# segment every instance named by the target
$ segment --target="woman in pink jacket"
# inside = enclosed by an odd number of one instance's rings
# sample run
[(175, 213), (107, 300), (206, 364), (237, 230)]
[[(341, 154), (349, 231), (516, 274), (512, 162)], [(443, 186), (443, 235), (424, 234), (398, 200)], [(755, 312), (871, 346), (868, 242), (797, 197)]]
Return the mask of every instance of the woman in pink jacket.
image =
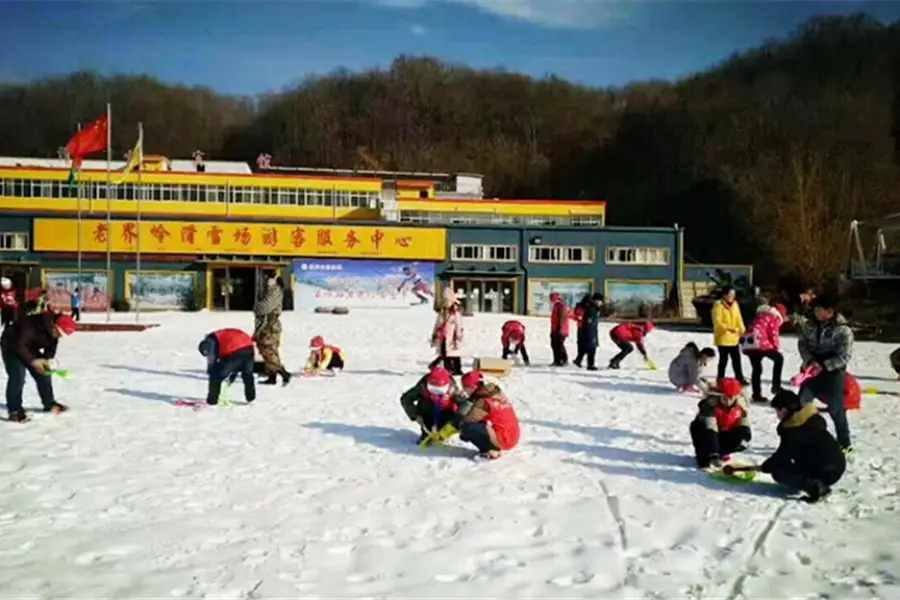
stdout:
[(762, 363), (763, 359), (768, 358), (773, 362), (773, 375), (771, 393), (775, 396), (781, 389), (781, 381), (784, 358), (780, 350), (780, 330), (786, 319), (787, 311), (785, 306), (777, 303), (774, 307), (767, 304), (760, 306), (757, 310), (755, 318), (741, 342), (742, 352), (749, 357), (752, 370), (751, 379), (753, 402), (768, 403), (768, 399), (762, 396), (761, 389)]

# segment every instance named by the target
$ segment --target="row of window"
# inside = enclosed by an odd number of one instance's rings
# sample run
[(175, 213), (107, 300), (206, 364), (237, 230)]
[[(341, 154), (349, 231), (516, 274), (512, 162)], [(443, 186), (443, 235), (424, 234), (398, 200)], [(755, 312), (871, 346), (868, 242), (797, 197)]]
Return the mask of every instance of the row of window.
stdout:
[[(539, 245), (530, 245), (528, 249), (528, 262), (534, 263), (579, 264), (595, 264), (595, 248), (588, 246)], [(518, 245), (466, 244), (451, 244), (451, 260), (477, 262), (505, 262), (514, 263), (518, 261)], [(670, 252), (668, 248), (639, 247), (609, 247), (606, 251), (606, 265), (660, 266), (668, 266), (670, 262)]]
[(425, 224), (438, 224), (443, 225), (456, 224), (550, 226), (596, 228), (604, 226), (604, 216), (585, 216), (581, 215), (569, 216), (543, 216), (509, 215), (494, 213), (429, 212), (425, 211), (400, 211), (399, 222)]
[[(380, 209), (380, 193), (376, 191), (345, 191), (339, 190), (263, 188), (235, 186), (214, 186), (190, 184), (181, 185), (124, 183), (110, 186), (110, 199), (158, 202), (183, 202), (230, 203), (260, 205), (332, 207)], [(407, 223), (434, 224), (521, 225), (540, 227), (568, 226), (572, 227), (595, 228), (604, 226), (604, 216), (538, 216), (448, 212), (399, 211), (399, 221)], [(56, 198), (69, 199), (78, 198), (105, 201), (107, 197), (107, 182), (97, 181), (83, 182), (75, 187), (64, 181), (5, 179), (0, 181), (0, 196), (23, 198)]]
[(0, 251), (29, 251), (29, 237), (27, 233), (0, 233)]
[[(125, 183), (112, 185), (110, 198), (118, 200), (135, 200), (160, 202), (175, 201), (300, 206), (318, 206), (378, 209), (379, 191), (344, 191), (340, 190), (263, 188), (236, 186), (213, 186), (189, 184), (180, 185), (162, 184), (140, 184)], [(36, 198), (76, 198), (80, 195), (82, 199), (97, 200), (107, 200), (107, 186), (105, 182), (90, 181), (73, 187), (64, 181), (50, 181), (7, 179), (0, 181), (0, 195), (7, 197)]]

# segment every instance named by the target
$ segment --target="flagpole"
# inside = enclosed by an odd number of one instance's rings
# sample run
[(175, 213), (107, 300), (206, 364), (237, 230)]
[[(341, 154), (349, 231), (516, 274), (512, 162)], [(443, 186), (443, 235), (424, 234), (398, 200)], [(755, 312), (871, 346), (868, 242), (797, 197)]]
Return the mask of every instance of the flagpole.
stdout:
[[(83, 283), (82, 247), (82, 187), (80, 179), (76, 181), (77, 221), (77, 287), (82, 298), (84, 293), (79, 289)], [(80, 134), (82, 128), (81, 123), (79, 123), (77, 129)]]
[(107, 274), (107, 311), (106, 318), (107, 322), (111, 322), (111, 307), (112, 301), (115, 295), (112, 277), (111, 244), (112, 231), (111, 228), (111, 163), (112, 159), (111, 130), (112, 123), (111, 118), (111, 104), (107, 102), (107, 157), (106, 180), (106, 203), (107, 207), (106, 222), (106, 236), (107, 246), (106, 250)]
[[(136, 269), (135, 284), (132, 290), (135, 303), (135, 322), (138, 323), (140, 319), (140, 298), (142, 290), (141, 279), (141, 244), (142, 232), (141, 225), (142, 197), (144, 192), (142, 182), (143, 135), (142, 122), (138, 123), (138, 143), (136, 147), (139, 151), (140, 155), (136, 166), (137, 172), (137, 228)], [(134, 293), (136, 289), (138, 293)]]

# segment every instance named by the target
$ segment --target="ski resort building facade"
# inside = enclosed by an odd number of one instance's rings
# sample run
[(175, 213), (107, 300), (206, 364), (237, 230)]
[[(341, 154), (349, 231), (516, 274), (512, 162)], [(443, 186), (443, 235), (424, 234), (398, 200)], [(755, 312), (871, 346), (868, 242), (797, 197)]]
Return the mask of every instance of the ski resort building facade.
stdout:
[(68, 164), (62, 160), (0, 158), (0, 271), (20, 289), (49, 289), (51, 304), (66, 308), (64, 297), (80, 286), (85, 310), (129, 309), (137, 300), (144, 309), (187, 309), (250, 310), (267, 271), (279, 270), (288, 288), (287, 308), (323, 305), (410, 305), (401, 288), (438, 293), (448, 285), (464, 298), (469, 311), (546, 315), (551, 291), (557, 291), (573, 301), (586, 293), (601, 291), (626, 315), (643, 305), (667, 305), (675, 315), (686, 312), (685, 292), (705, 280), (711, 265), (684, 265), (682, 229), (607, 227), (605, 202), (485, 199), (479, 175), (271, 168), (254, 174), (246, 163), (174, 161), (146, 156), (140, 173), (122, 174), (123, 164), (85, 161), (77, 183), (69, 182)]

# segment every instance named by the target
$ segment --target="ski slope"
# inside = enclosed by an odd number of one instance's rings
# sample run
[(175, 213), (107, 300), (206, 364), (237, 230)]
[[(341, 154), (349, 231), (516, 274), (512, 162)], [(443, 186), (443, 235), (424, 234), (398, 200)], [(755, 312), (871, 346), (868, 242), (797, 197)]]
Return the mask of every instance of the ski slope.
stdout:
[[(865, 396), (862, 411), (850, 415), (857, 452), (846, 476), (828, 503), (812, 506), (774, 496), (774, 486), (720, 484), (694, 469), (687, 428), (697, 400), (671, 392), (663, 367), (689, 339), (706, 346), (711, 336), (656, 331), (649, 337), (649, 350), (663, 370), (650, 372), (632, 355), (621, 372), (551, 370), (547, 319), (525, 318), (534, 368), (517, 370), (503, 383), (522, 421), (522, 443), (498, 462), (469, 461), (470, 449), (420, 450), (414, 444), (416, 433), (400, 409), (397, 397), (421, 375), (432, 355), (426, 342), (434, 315), (426, 309), (356, 311), (348, 316), (285, 314), (282, 357), (293, 371), (301, 368), (309, 338), (316, 333), (345, 350), (349, 368), (335, 379), (297, 379), (288, 388), (262, 386), (258, 402), (243, 406), (240, 383), (230, 391), (234, 406), (196, 411), (173, 406), (175, 398), (204, 399), (206, 382), (197, 344), (208, 331), (225, 326), (253, 327), (250, 314), (165, 314), (141, 316), (163, 326), (143, 333), (80, 333), (64, 341), (58, 358), (75, 378), (55, 382), (58, 398), (73, 409), (61, 417), (39, 414), (27, 425), (4, 424), (0, 440), (0, 596), (8, 598), (315, 598), (536, 598), (900, 598), (900, 528), (897, 449), (900, 438), (897, 398)], [(896, 389), (884, 344), (858, 343), (854, 371), (864, 384)], [(465, 356), (498, 355), (502, 315), (467, 318)], [(767, 408), (753, 411), (754, 440), (749, 459), (760, 462), (776, 446), (775, 417)], [(794, 339), (786, 339), (788, 376), (798, 367)], [(614, 350), (601, 330), (601, 366)], [(40, 406), (32, 382), (26, 386), (26, 406)]]

